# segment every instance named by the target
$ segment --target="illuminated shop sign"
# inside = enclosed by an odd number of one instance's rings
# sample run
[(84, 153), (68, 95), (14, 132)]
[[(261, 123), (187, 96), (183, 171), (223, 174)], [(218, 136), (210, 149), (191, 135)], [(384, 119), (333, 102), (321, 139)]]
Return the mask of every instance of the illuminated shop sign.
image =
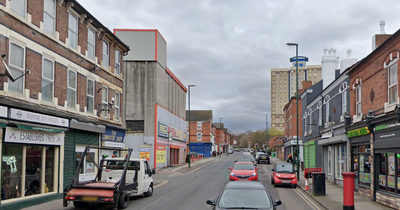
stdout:
[(378, 125), (380, 126), (375, 126), (374, 131), (377, 131), (387, 129), (394, 127), (400, 126), (400, 123), (396, 122), (394, 123), (388, 124)]
[(164, 137), (168, 138), (170, 134), (172, 138), (172, 139), (186, 142), (188, 140), (188, 136), (187, 132), (182, 131), (175, 128), (167, 125), (163, 123), (159, 122), (158, 125), (158, 136)]
[(349, 138), (352, 138), (365, 135), (370, 134), (370, 131), (368, 127), (365, 127), (361, 128), (353, 130), (347, 132)]

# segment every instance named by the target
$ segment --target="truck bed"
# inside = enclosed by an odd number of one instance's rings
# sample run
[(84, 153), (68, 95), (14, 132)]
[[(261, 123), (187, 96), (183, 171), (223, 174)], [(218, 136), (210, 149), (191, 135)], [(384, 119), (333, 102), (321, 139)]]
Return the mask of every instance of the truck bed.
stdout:
[(75, 187), (73, 187), (69, 192), (68, 190), (67, 196), (81, 196), (100, 197), (113, 197), (114, 192), (115, 188), (115, 183), (96, 182), (94, 183), (89, 183)]

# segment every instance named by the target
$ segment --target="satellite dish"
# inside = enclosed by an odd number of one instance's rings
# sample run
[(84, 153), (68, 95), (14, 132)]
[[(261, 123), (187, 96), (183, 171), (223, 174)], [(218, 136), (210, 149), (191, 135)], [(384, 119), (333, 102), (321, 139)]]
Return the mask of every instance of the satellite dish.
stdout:
[[(15, 79), (12, 75), (12, 74), (4, 60), (3, 61), (3, 63), (6, 69), (5, 70), (5, 74), (3, 75), (7, 76), (13, 83), (15, 80)], [(2, 58), (4, 59), (4, 57)]]

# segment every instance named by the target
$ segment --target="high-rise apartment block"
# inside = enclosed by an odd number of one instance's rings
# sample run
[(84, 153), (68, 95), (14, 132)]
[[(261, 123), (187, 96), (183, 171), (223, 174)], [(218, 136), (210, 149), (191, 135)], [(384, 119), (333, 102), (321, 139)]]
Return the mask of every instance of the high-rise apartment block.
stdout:
[[(290, 61), (292, 65), (290, 68), (275, 68), (271, 69), (271, 127), (276, 129), (276, 130), (284, 132), (284, 107), (289, 101), (291, 96), (296, 96), (296, 57), (291, 57)], [(322, 65), (306, 65), (306, 62), (308, 62), (308, 58), (303, 56), (298, 56), (298, 89), (301, 90), (303, 89), (302, 85), (302, 81), (311, 81), (313, 85), (321, 80), (321, 73)]]

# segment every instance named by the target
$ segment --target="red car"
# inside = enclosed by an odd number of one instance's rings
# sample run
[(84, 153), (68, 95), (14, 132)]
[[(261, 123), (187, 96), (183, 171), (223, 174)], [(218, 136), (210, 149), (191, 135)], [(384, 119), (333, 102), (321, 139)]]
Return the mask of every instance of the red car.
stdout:
[(257, 170), (260, 168), (254, 166), (252, 162), (236, 162), (233, 168), (232, 167), (228, 168), (232, 170), (229, 177), (229, 181), (258, 181), (258, 175)]
[(295, 167), (292, 163), (284, 162), (277, 162), (279, 163), (275, 163), (273, 169), (272, 167), (271, 184), (274, 184), (274, 187), (277, 187), (279, 185), (288, 185), (294, 187), (292, 188), (296, 188), (297, 184), (297, 180)]

